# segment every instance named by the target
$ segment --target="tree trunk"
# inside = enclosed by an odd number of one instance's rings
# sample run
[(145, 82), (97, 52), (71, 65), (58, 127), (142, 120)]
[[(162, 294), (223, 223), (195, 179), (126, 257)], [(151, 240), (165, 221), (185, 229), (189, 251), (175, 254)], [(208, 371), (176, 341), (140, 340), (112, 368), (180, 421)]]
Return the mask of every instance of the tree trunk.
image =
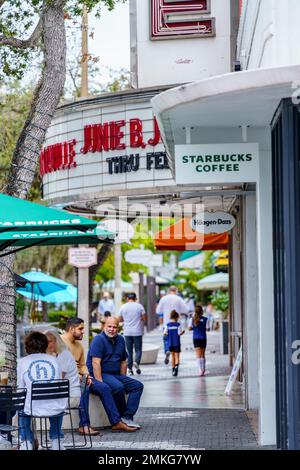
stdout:
[[(41, 149), (47, 132), (63, 91), (66, 72), (66, 41), (64, 19), (64, 0), (57, 0), (48, 5), (42, 13), (44, 65), (41, 78), (36, 88), (30, 112), (17, 142), (13, 157), (6, 190), (7, 194), (23, 199), (27, 198), (33, 181), (38, 162)], [(0, 357), (1, 355), (1, 344), (5, 349), (5, 365), (2, 369), (10, 371), (10, 382), (15, 383), (16, 377), (16, 345), (15, 288), (13, 273), (14, 256), (10, 255), (1, 259), (3, 264), (0, 264)]]

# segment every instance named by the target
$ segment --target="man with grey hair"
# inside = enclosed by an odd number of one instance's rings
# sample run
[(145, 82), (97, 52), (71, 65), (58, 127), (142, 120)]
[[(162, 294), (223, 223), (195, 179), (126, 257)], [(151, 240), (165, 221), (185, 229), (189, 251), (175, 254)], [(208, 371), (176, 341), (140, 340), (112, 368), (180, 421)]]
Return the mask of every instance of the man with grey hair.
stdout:
[[(163, 326), (164, 329), (170, 320), (170, 314), (174, 309), (179, 315), (184, 314), (188, 315), (188, 309), (183, 299), (177, 295), (177, 290), (176, 286), (171, 286), (169, 289), (169, 293), (161, 298), (158, 304), (156, 309), (156, 313), (160, 316), (160, 322)], [(170, 352), (169, 349), (168, 336), (163, 336), (164, 347), (165, 357), (165, 364), (169, 363)]]
[[(127, 376), (127, 361), (128, 355), (126, 350), (124, 337), (118, 334), (119, 323), (118, 319), (114, 317), (108, 317), (104, 327), (104, 331), (95, 337), (92, 342), (88, 353), (87, 364), (90, 373), (93, 378), (91, 389), (92, 392), (100, 395), (102, 387), (109, 387), (113, 396), (117, 409), (112, 414), (112, 409), (107, 411), (112, 415), (110, 421), (112, 425), (112, 430), (127, 430), (135, 431), (141, 427), (132, 420), (138, 409), (144, 385), (140, 382)], [(126, 403), (125, 394), (129, 395)], [(124, 426), (121, 428), (119, 420)]]

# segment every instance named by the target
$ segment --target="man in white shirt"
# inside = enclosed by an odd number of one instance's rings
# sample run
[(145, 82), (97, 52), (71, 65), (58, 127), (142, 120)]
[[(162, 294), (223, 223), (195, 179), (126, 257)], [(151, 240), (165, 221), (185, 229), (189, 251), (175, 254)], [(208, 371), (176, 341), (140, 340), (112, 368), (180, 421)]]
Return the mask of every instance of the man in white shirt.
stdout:
[(110, 299), (110, 295), (108, 292), (104, 292), (103, 297), (100, 301), (98, 307), (98, 311), (100, 315), (104, 316), (105, 312), (110, 312), (112, 316), (115, 312), (115, 308), (114, 303), (112, 299)]
[[(136, 293), (129, 293), (127, 296), (127, 303), (121, 307), (119, 314), (119, 321), (124, 323), (124, 335), (128, 357), (128, 370), (130, 375), (133, 375), (133, 365), (135, 366), (137, 374), (141, 374), (140, 364), (142, 353), (142, 339), (144, 332), (144, 322), (146, 322), (146, 313), (143, 306), (136, 301)], [(135, 362), (133, 362), (133, 347), (135, 351)]]
[[(174, 309), (179, 315), (184, 314), (188, 315), (188, 309), (183, 299), (177, 295), (177, 289), (175, 286), (171, 286), (168, 294), (161, 298), (157, 306), (156, 311), (157, 314), (160, 315), (160, 323), (165, 327), (170, 320), (170, 314)], [(169, 364), (169, 358), (170, 354), (168, 340), (168, 336), (163, 336), (164, 347), (165, 357), (165, 364)]]

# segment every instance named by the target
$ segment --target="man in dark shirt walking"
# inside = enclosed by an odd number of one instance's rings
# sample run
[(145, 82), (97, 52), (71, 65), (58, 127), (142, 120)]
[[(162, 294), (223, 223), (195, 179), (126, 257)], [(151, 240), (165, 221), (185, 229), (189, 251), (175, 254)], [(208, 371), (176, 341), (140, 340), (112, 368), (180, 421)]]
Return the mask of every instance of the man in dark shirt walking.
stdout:
[[(113, 394), (114, 400), (120, 413), (122, 422), (130, 427), (139, 428), (140, 426), (133, 421), (134, 416), (138, 409), (144, 385), (140, 382), (127, 376), (127, 355), (124, 338), (118, 334), (118, 329), (119, 323), (116, 317), (108, 317), (105, 324), (103, 332), (95, 337), (92, 342), (89, 351), (87, 359), (87, 366), (91, 375), (94, 379), (91, 388), (92, 393), (97, 393), (97, 388), (104, 383), (109, 386)], [(128, 394), (127, 403), (124, 394)]]

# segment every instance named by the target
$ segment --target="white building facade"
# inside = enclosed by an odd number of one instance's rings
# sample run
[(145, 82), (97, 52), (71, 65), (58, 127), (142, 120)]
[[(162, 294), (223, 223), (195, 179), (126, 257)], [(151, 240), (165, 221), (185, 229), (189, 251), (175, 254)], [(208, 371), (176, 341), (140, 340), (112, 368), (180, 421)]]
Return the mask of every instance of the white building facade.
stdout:
[[(279, 448), (300, 449), (300, 366), (299, 355), (300, 335), (298, 267), (299, 263), (299, 181), (298, 174), (300, 121), (299, 116), (300, 73), (296, 73), (290, 84), (290, 90), (283, 98), (271, 122), (272, 138), (272, 150), (273, 242), (274, 270), (274, 311), (275, 357), (276, 419), (277, 443)], [(296, 0), (287, 0), (283, 2), (279, 0), (241, 0), (241, 20), (237, 45), (237, 58), (240, 62), (242, 70), (260, 69), (270, 67), (297, 67), (300, 63), (300, 51), (298, 46), (300, 38), (300, 31), (298, 20), (300, 13), (300, 3)]]
[(238, 15), (237, 0), (202, 0), (198, 1), (144, 0), (130, 0), (131, 38), (131, 73), (133, 87), (140, 88), (158, 85), (174, 85), (224, 73), (230, 72), (235, 58), (236, 37), (238, 26)]
[[(300, 32), (297, 23), (300, 7), (299, 2), (274, 0), (239, 1), (241, 17), (237, 46), (237, 59), (240, 63), (241, 71), (200, 80), (165, 92), (155, 97), (152, 101), (176, 183), (184, 183), (184, 176), (176, 174), (176, 168), (181, 168), (178, 159), (187, 159), (191, 147), (193, 155), (203, 155), (203, 145), (243, 143), (257, 143), (259, 147), (259, 175), (256, 182), (244, 180), (244, 192), (240, 200), (239, 210), (240, 230), (232, 232), (231, 272), (234, 286), (232, 292), (232, 333), (242, 332), (246, 390), (246, 408), (258, 411), (259, 442), (263, 445), (277, 444), (279, 448), (300, 449), (300, 368), (299, 364), (300, 324), (299, 313), (300, 309), (298, 268), (300, 261), (299, 233), (300, 225), (299, 137), (300, 133), (299, 104), (300, 57), (297, 45)], [(231, 175), (224, 175), (224, 185), (232, 180)], [(179, 132), (184, 125), (188, 130), (185, 137)], [(187, 145), (184, 155), (179, 151), (182, 145)], [(214, 180), (209, 176), (206, 184), (213, 184)], [(220, 157), (216, 146), (215, 161)]]
[(297, 46), (300, 40), (300, 32), (298, 21), (300, 10), (300, 3), (296, 0), (287, 0), (283, 2), (276, 0), (242, 0), (241, 21), (239, 31), (237, 46), (237, 57), (241, 64), (242, 70), (280, 66), (295, 65), (300, 64), (300, 51)]
[[(158, 0), (130, 0), (131, 41), (131, 77), (133, 90), (75, 101), (59, 108), (52, 122), (41, 157), (44, 197), (47, 201), (85, 213), (103, 215), (97, 208), (106, 204), (113, 208), (125, 197), (140, 204), (157, 203), (157, 213), (167, 201), (183, 202), (189, 200), (204, 202), (210, 210), (226, 210), (236, 218), (236, 224), (231, 234), (230, 256), (231, 294), (231, 355), (234, 359), (242, 345), (245, 394), (245, 409), (257, 411), (260, 445), (277, 445), (283, 448), (299, 448), (298, 432), (300, 384), (299, 371), (291, 360), (291, 354), (300, 336), (300, 322), (292, 315), (300, 310), (300, 301), (294, 296), (300, 289), (295, 263), (300, 257), (295, 237), (300, 231), (300, 218), (297, 214), (298, 182), (291, 178), (296, 175), (298, 118), (297, 103), (291, 100), (300, 77), (299, 29), (297, 23), (300, 6), (298, 0)], [(281, 247), (280, 228), (292, 225), (294, 238), (290, 239), (290, 232), (284, 231), (285, 245)], [(119, 215), (130, 217), (128, 209), (119, 209)], [(255, 165), (247, 167), (249, 159), (256, 154)], [(291, 158), (291, 165), (285, 165), (285, 159)], [(282, 430), (280, 420), (283, 414), (285, 418)], [(184, 165), (192, 161), (189, 171)], [(291, 128), (296, 136), (287, 135)], [(291, 200), (288, 188), (293, 188)], [(280, 305), (284, 314), (280, 320)]]

